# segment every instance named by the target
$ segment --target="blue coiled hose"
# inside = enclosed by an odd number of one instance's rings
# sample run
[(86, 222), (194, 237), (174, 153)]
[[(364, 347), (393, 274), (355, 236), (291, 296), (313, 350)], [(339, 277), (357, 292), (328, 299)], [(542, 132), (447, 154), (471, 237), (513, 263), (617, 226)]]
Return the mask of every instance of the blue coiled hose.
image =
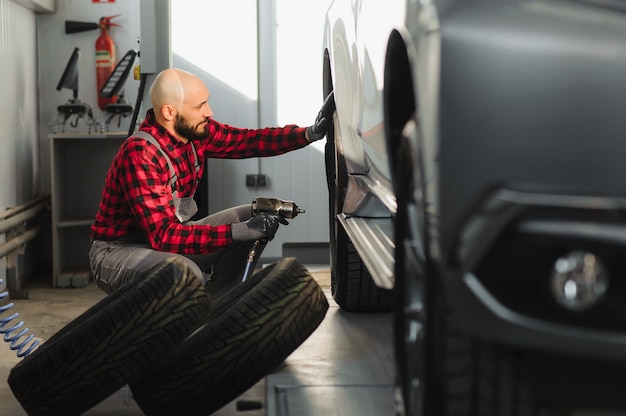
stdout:
[[(17, 350), (17, 357), (26, 357), (40, 344), (40, 340), (34, 338), (32, 334), (27, 334), (30, 328), (21, 328), (24, 326), (24, 322), (20, 321), (12, 326), (9, 326), (11, 321), (14, 321), (19, 315), (19, 313), (15, 313), (7, 317), (0, 317), (0, 334), (4, 334), (4, 341), (10, 343), (10, 348), (13, 350)], [(12, 308), (15, 305), (12, 303), (8, 303), (5, 305), (0, 306), (0, 315)], [(10, 295), (5, 291), (0, 293), (0, 301)], [(0, 284), (3, 283), (3, 279), (0, 279)]]

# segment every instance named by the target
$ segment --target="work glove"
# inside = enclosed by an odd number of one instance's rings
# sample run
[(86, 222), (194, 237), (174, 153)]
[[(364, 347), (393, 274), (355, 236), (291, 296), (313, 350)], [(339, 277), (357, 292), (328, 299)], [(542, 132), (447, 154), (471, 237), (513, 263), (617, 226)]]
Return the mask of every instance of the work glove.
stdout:
[(231, 225), (232, 233), (232, 237), (234, 241), (245, 241), (266, 239), (270, 241), (272, 240), (280, 224), (289, 225), (288, 221), (280, 215), (264, 213), (260, 213), (243, 222), (235, 223)]
[(332, 118), (335, 108), (334, 93), (332, 90), (326, 98), (320, 110), (317, 115), (315, 122), (307, 130), (307, 137), (310, 142), (316, 141), (322, 139), (326, 135), (328, 128), (328, 124)]

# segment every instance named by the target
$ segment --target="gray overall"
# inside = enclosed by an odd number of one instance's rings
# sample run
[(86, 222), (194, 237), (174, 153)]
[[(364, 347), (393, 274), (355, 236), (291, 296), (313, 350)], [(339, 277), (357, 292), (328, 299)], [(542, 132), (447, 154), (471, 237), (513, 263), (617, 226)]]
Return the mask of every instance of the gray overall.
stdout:
[[(166, 161), (170, 172), (170, 181), (171, 185), (173, 202), (176, 210), (175, 214), (179, 221), (184, 224), (192, 218), (198, 211), (197, 205), (194, 199), (195, 189), (191, 196), (187, 197), (177, 197), (178, 192), (176, 186), (177, 178), (177, 174), (176, 174), (170, 159), (162, 149), (157, 140), (150, 134), (144, 131), (139, 131), (134, 134), (134, 136), (142, 138), (151, 143), (158, 148), (160, 152)], [(193, 142), (189, 142), (193, 150), (194, 162), (194, 168), (196, 172), (196, 178), (200, 168), (197, 153)]]
[[(183, 260), (202, 281), (215, 299), (240, 282), (245, 268), (245, 262), (253, 241), (236, 242), (225, 248), (210, 254), (179, 254), (155, 250), (151, 248), (145, 237), (135, 238), (125, 236), (117, 240), (110, 241), (96, 240), (92, 241), (89, 253), (91, 272), (99, 288), (107, 293), (112, 293), (137, 276), (169, 258), (177, 257)], [(140, 130), (133, 135), (140, 137), (153, 144), (165, 158), (170, 169), (173, 202), (176, 209), (176, 216), (181, 223), (192, 225), (221, 225), (244, 221), (250, 218), (252, 214), (250, 204), (230, 208), (194, 221), (189, 220), (199, 211), (193, 196), (178, 198), (175, 186), (177, 177), (170, 160), (154, 137)], [(194, 168), (199, 172), (199, 163), (196, 151), (192, 144), (194, 159)], [(257, 260), (264, 248), (263, 244), (257, 248)]]

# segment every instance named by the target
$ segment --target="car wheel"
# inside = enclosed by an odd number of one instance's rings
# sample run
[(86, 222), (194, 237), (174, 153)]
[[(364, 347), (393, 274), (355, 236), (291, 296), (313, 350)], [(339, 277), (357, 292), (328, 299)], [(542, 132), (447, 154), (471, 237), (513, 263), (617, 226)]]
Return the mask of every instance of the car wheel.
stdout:
[(171, 356), (169, 360), (160, 363), (142, 375), (141, 379), (129, 384), (135, 400), (147, 415), (205, 415), (216, 411), (247, 390), (278, 366), (300, 345), (307, 339), (323, 320), (329, 306), (324, 292), (303, 265), (294, 258), (284, 258), (256, 273), (240, 287), (233, 289), (216, 301), (214, 313), (204, 325), (189, 336)]
[(426, 295), (428, 271), (425, 237), (425, 204), (422, 192), (424, 188), (420, 165), (416, 160), (419, 156), (419, 149), (415, 149), (410, 143), (417, 143), (405, 136), (415, 136), (417, 127), (414, 120), (410, 120), (405, 127), (396, 156), (396, 187), (397, 211), (394, 225), (396, 246), (394, 267), (395, 281), (393, 292), (394, 302), (394, 341), (396, 360), (396, 401), (399, 408), (399, 414), (412, 416), (422, 414), (426, 392), (427, 384), (435, 381), (427, 375), (428, 367), (434, 364), (427, 361), (427, 315), (428, 299)]
[(341, 214), (344, 201), (348, 175), (340, 141), (335, 139), (335, 126), (331, 126), (327, 135), (325, 154), (329, 195), (329, 223), (331, 274), (331, 292), (334, 300), (343, 310), (357, 312), (386, 312), (390, 310), (389, 302), (383, 291), (376, 285), (347, 234), (338, 220), (336, 215)]
[(394, 320), (394, 345), (396, 357), (396, 394), (397, 414), (406, 416), (429, 415), (509, 416), (533, 414), (532, 399), (527, 385), (521, 374), (521, 354), (509, 347), (497, 345), (471, 337), (462, 330), (446, 301), (445, 291), (428, 251), (428, 230), (429, 222), (422, 163), (417, 124), (413, 116), (403, 130), (400, 148), (396, 155), (398, 207), (395, 224), (396, 249), (395, 253)]
[(29, 415), (74, 415), (81, 414), (130, 382), (139, 378), (140, 374), (162, 359), (188, 336), (210, 313), (211, 301), (201, 283), (184, 262), (175, 259), (165, 261), (117, 291), (105, 297), (56, 333), (11, 370), (8, 382), (15, 396)]

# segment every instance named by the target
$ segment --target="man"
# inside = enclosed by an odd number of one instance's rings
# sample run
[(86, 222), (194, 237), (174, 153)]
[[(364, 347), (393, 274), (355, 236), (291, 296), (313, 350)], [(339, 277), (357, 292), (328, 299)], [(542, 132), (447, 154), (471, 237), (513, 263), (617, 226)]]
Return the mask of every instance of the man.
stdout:
[(304, 147), (326, 135), (327, 123), (325, 116), (334, 104), (331, 96), (327, 98), (313, 125), (307, 128), (290, 125), (283, 128), (241, 129), (222, 124), (212, 119), (213, 113), (208, 103), (210, 94), (204, 83), (196, 75), (177, 69), (166, 69), (156, 76), (150, 90), (151, 108), (139, 129), (122, 144), (108, 172), (98, 212), (91, 228), (90, 268), (98, 286), (107, 293), (115, 291), (141, 273), (170, 257), (177, 256), (184, 260), (195, 274), (217, 292), (222, 292), (242, 277), (248, 252), (255, 240), (264, 241), (257, 250), (257, 259), (266, 242), (272, 239), (280, 223), (287, 224), (286, 220), (276, 215), (262, 214), (252, 216), (251, 204), (231, 208), (195, 221), (189, 220), (198, 210), (192, 197), (202, 176), (205, 158), (241, 158), (273, 156)]

